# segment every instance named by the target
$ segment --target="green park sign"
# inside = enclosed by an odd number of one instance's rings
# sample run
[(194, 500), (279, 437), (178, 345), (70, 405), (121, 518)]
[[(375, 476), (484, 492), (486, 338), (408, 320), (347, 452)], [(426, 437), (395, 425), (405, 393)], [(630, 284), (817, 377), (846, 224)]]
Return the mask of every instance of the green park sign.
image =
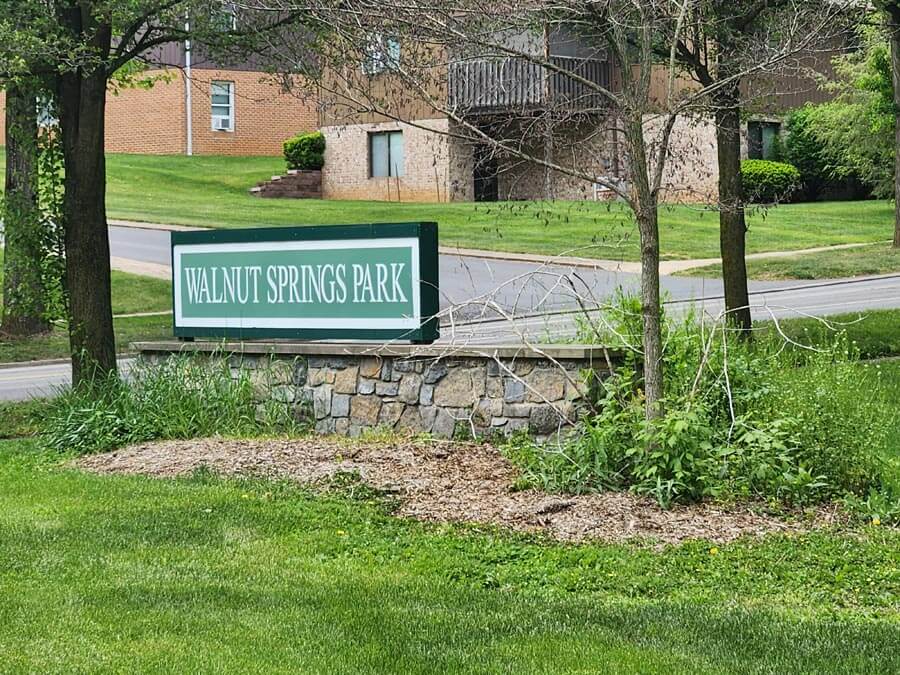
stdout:
[(430, 343), (438, 338), (438, 263), (437, 226), (433, 223), (386, 224), (173, 232), (171, 236), (173, 281), (174, 332), (177, 337), (292, 338), (315, 340), (331, 339), (402, 340)]

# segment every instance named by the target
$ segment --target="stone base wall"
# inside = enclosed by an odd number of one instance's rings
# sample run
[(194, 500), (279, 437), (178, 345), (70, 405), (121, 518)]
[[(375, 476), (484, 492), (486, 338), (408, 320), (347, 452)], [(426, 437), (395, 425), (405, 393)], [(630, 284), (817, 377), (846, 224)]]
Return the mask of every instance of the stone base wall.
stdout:
[(356, 353), (308, 354), (223, 353), (223, 345), (196, 343), (171, 343), (164, 350), (159, 343), (136, 345), (145, 360), (158, 361), (178, 351), (206, 352), (213, 358), (228, 358), (235, 377), (248, 369), (261, 400), (272, 399), (295, 406), (297, 415), (313, 424), (317, 432), (356, 436), (366, 429), (382, 428), (411, 433), (429, 433), (441, 439), (461, 435), (480, 437), (528, 432), (542, 441), (570, 427), (587, 408), (589, 390), (608, 372), (608, 361), (593, 354), (580, 355), (567, 346), (568, 354), (558, 357), (548, 353), (500, 354), (487, 350), (483, 353), (413, 354), (413, 348), (400, 355)]

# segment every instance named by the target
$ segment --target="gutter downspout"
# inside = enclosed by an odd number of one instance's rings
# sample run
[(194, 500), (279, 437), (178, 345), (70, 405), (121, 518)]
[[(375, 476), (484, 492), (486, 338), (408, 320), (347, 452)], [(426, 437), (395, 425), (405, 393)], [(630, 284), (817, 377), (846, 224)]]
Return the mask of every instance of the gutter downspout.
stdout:
[[(186, 121), (186, 156), (193, 156), (192, 108), (192, 67), (191, 44), (190, 39), (185, 39), (185, 99)], [(185, 31), (190, 32), (190, 25), (189, 16), (185, 17)]]

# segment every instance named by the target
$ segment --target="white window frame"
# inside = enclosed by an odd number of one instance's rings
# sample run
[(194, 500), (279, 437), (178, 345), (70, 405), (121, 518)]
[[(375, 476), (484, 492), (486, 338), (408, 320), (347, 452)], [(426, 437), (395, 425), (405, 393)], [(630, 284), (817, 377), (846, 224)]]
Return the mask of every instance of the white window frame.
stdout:
[[(211, 106), (211, 127), (213, 131), (227, 132), (232, 133), (235, 128), (235, 84), (231, 81), (215, 80), (211, 82), (210, 94)], [(216, 87), (227, 87), (228, 95), (228, 104), (218, 104), (212, 101)], [(229, 111), (227, 116), (216, 114), (213, 110), (227, 106)], [(221, 123), (227, 120), (227, 126)]]
[(237, 4), (234, 2), (227, 2), (223, 2), (223, 12), (225, 21), (223, 21), (228, 31), (233, 31), (237, 30)]
[(379, 34), (375, 34), (367, 45), (365, 57), (362, 66), (364, 72), (371, 76), (390, 70), (397, 70), (399, 67), (401, 44), (398, 38)]
[[(369, 179), (392, 178), (401, 178), (405, 176), (405, 161), (406, 157), (405, 142), (406, 138), (402, 130), (393, 129), (389, 130), (369, 132), (367, 140), (367, 144), (369, 175)], [(387, 162), (387, 174), (376, 174), (373, 152), (373, 139), (376, 137), (384, 137), (386, 142)], [(397, 135), (401, 140), (402, 147), (401, 154), (402, 154), (401, 161), (397, 162), (391, 152), (391, 139)]]

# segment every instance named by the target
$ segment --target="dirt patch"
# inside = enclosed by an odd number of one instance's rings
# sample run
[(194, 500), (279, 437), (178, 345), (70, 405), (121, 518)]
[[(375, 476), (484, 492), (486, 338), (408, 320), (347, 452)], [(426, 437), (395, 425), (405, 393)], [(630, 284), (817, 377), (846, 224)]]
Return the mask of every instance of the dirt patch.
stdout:
[(211, 439), (143, 444), (110, 453), (82, 458), (75, 463), (82, 469), (100, 473), (137, 474), (173, 478), (205, 467), (217, 474), (288, 478), (305, 483), (320, 483), (338, 472), (357, 472), (367, 485), (396, 493), (400, 501), (399, 515), (435, 522), (473, 522), (547, 534), (564, 542), (597, 539), (614, 542), (645, 538), (662, 543), (676, 543), (690, 539), (724, 542), (743, 536), (782, 532), (796, 532), (807, 528), (798, 523), (789, 523), (746, 506), (697, 505), (663, 510), (654, 501), (625, 493), (561, 496), (534, 491), (511, 491), (517, 470), (492, 446), (428, 442), (351, 442), (310, 438), (293, 440), (237, 440)]

